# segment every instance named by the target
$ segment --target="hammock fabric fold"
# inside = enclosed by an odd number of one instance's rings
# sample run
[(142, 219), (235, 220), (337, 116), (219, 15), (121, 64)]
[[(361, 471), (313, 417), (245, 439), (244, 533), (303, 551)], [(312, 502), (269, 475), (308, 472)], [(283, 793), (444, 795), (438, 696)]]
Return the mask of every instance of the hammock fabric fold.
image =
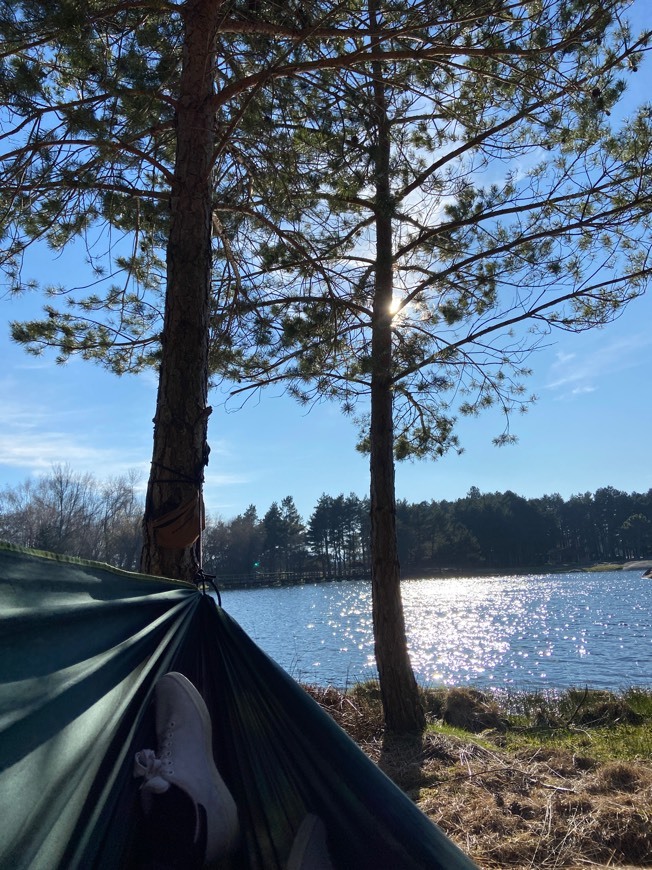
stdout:
[(143, 747), (156, 747), (151, 700), (156, 679), (172, 669), (184, 673), (204, 696), (213, 720), (215, 759), (238, 805), (243, 836), (239, 852), (221, 867), (257, 870), (283, 870), (295, 834), (307, 811), (318, 814), (326, 825), (333, 862), (338, 870), (365, 868), (372, 870), (471, 870), (475, 865), (385, 776), (296, 682), (266, 656), (215, 601), (189, 584), (114, 570), (106, 566), (2, 547), (0, 551), (0, 868), (136, 868), (142, 821), (137, 782), (132, 778), (132, 754)]

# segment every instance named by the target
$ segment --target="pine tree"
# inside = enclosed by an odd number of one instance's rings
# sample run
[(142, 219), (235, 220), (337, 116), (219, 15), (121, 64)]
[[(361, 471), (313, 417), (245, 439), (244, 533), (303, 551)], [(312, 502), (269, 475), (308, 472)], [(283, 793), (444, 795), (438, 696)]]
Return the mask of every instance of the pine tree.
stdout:
[[(238, 230), (251, 211), (268, 226), (294, 187), (308, 195), (312, 182), (299, 176), (292, 185), (293, 150), (282, 146), (286, 130), (273, 133), (287, 105), (297, 74), (356, 60), (356, 46), (342, 44), (355, 31), (355, 9), (315, 1), (297, 8), (272, 2), (238, 5), (212, 0), (188, 0), (171, 6), (158, 0), (126, 5), (74, 0), (20, 0), (0, 6), (0, 31), (3, 41), (0, 93), (3, 106), (0, 163), (0, 259), (15, 293), (30, 286), (21, 273), (26, 249), (41, 242), (58, 251), (74, 244), (87, 258), (97, 289), (89, 295), (80, 287), (53, 286), (48, 291), (66, 304), (47, 306), (44, 320), (13, 325), (13, 337), (35, 352), (55, 346), (62, 362), (74, 353), (103, 364), (119, 374), (155, 365), (159, 373), (153, 453), (144, 524), (143, 570), (193, 580), (199, 562), (194, 542), (201, 525), (201, 488), (209, 451), (207, 439), (209, 368), (238, 358), (233, 346), (230, 309), (241, 284), (237, 252)], [(177, 527), (172, 536), (166, 531), (173, 516)], [(278, 237), (288, 239), (287, 229), (275, 227)], [(324, 54), (320, 47), (333, 44), (337, 49)]]
[[(521, 405), (526, 356), (536, 342), (526, 327), (581, 329), (607, 322), (645, 287), (649, 275), (650, 123), (647, 109), (613, 130), (609, 116), (648, 39), (635, 40), (619, 22), (627, 0), (417, 2), (283, 5), (262, 0), (253, 7), (210, 0), (111, 6), (100, 0), (20, 0), (1, 5), (3, 136), (0, 173), (2, 261), (16, 289), (21, 289), (21, 263), (26, 247), (42, 239), (56, 248), (82, 243), (104, 288), (61, 311), (51, 305), (42, 321), (15, 327), (13, 336), (34, 349), (56, 346), (64, 359), (75, 352), (123, 372), (157, 364), (160, 378), (145, 526), (144, 569), (192, 580), (198, 561), (192, 539), (201, 521), (200, 491), (207, 457), (208, 385), (211, 371), (260, 383), (287, 377), (300, 400), (331, 394), (349, 412), (373, 390), (372, 427), (362, 439), (375, 456), (373, 510), (376, 517), (375, 548), (390, 546), (393, 552), (375, 553), (379, 657), (394, 644), (401, 660), (400, 675), (382, 672), (387, 721), (394, 730), (415, 730), (421, 721), (401, 628), (397, 555), (379, 531), (394, 522), (391, 443), (397, 457), (440, 454), (456, 444), (450, 396), (466, 392), (459, 411), (473, 414), (495, 401), (507, 412)], [(188, 518), (171, 549), (162, 545), (156, 523), (173, 515)], [(101, 228), (130, 240), (114, 246), (110, 267), (95, 258)], [(506, 177), (484, 183), (481, 172), (502, 160)], [(114, 268), (127, 278), (114, 284)]]
[[(368, 63), (321, 79), (315, 86), (323, 105), (338, 105), (339, 120), (314, 131), (325, 155), (319, 207), (305, 201), (300, 231), (314, 253), (306, 260), (282, 247), (268, 253), (266, 277), (253, 286), (248, 308), (257, 326), (241, 389), (287, 378), (292, 393), (306, 404), (329, 395), (349, 414), (366, 401), (371, 413), (362, 417), (361, 447), (370, 452), (376, 653), (387, 724), (396, 731), (418, 730), (422, 722), (417, 691), (408, 660), (400, 597), (393, 459), (440, 455), (457, 446), (456, 413), (475, 415), (494, 404), (504, 412), (506, 428), (494, 438), (499, 445), (514, 440), (508, 425), (513, 412), (529, 406), (524, 384), (529, 356), (552, 327), (576, 331), (606, 324), (646, 288), (650, 275), (652, 130), (647, 106), (617, 124), (610, 121), (629, 74), (635, 71), (650, 34), (635, 39), (619, 19), (624, 3), (520, 4), (452, 4), (436, 22), (424, 20), (418, 37), (425, 44), (448, 49), (428, 58), (396, 49), (401, 40), (365, 43)], [(369, 0), (366, 11), (372, 33), (393, 26), (400, 11)], [(274, 284), (275, 274), (282, 276), (283, 291)]]

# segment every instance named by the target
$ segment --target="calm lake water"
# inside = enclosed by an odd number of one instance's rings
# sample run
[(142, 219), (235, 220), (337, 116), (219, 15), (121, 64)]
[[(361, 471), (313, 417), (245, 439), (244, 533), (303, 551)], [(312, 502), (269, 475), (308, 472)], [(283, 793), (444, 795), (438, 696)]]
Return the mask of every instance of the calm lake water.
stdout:
[[(632, 571), (585, 574), (558, 574), (484, 578), (404, 580), (402, 587), (411, 658), (418, 681), (425, 685), (468, 685), (522, 690), (553, 689), (581, 686), (618, 690), (633, 686), (652, 688), (652, 581)], [(275, 588), (225, 591), (222, 596), (223, 606), (267, 653), (299, 681), (340, 687), (376, 676), (373, 655), (370, 584), (366, 580)]]

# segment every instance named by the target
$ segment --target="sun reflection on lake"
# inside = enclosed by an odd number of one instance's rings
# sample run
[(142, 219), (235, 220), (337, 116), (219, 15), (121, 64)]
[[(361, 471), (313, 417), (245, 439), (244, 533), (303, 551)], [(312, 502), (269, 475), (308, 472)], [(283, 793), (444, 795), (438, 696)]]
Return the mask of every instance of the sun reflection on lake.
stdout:
[[(402, 590), (410, 655), (418, 681), (427, 685), (473, 685), (481, 687), (554, 688), (583, 685), (616, 689), (636, 685), (652, 687), (652, 584), (631, 572), (479, 578), (452, 578), (403, 581)], [(225, 607), (268, 653), (299, 680), (341, 686), (376, 676), (369, 582), (357, 581), (267, 589), (227, 591), (223, 596)]]

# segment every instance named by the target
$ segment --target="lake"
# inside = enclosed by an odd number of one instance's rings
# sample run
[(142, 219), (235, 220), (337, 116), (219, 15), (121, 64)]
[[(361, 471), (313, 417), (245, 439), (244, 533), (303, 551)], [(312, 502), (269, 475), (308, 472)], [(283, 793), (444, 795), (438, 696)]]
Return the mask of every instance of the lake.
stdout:
[[(634, 686), (652, 688), (652, 580), (642, 578), (638, 571), (410, 580), (401, 583), (411, 657), (417, 680), (424, 685), (470, 685), (482, 688), (525, 690), (558, 689), (582, 686), (619, 690)], [(348, 581), (281, 587), (223, 591), (222, 605), (266, 652), (299, 681), (340, 687), (375, 677), (371, 612), (371, 590), (369, 581)]]

